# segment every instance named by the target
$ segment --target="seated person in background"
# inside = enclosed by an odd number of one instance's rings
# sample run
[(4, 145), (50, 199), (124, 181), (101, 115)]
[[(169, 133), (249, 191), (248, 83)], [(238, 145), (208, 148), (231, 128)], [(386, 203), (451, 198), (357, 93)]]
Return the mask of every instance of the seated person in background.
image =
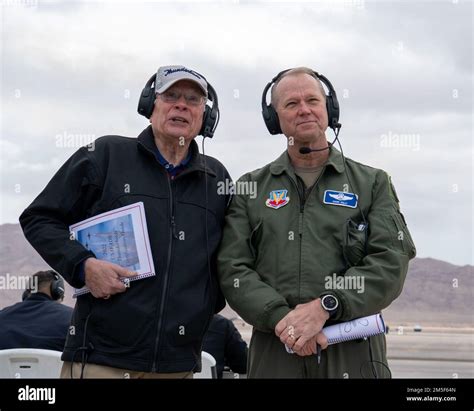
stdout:
[(30, 280), (30, 284), (23, 294), (23, 301), (0, 310), (0, 349), (25, 348), (47, 349), (51, 350), (62, 351), (64, 346), (73, 310), (72, 308), (61, 304), (64, 297), (64, 281), (58, 274), (51, 270), (37, 272)]
[(207, 352), (215, 358), (218, 378), (222, 378), (224, 367), (229, 367), (235, 373), (246, 374), (247, 370), (247, 358), (248, 350), (246, 342), (243, 340), (241, 335), (232, 322), (232, 321), (216, 313), (212, 319), (207, 332), (204, 338), (203, 347), (203, 351)]

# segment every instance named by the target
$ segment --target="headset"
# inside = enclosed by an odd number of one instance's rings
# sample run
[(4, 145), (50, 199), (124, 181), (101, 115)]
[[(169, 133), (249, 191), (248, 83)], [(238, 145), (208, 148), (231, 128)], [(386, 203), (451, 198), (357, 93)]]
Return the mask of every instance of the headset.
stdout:
[(51, 283), (51, 287), (50, 289), (53, 300), (59, 300), (63, 298), (64, 296), (65, 290), (65, 286), (64, 281), (56, 272), (52, 271), (49, 272), (53, 275), (54, 279)]
[[(262, 115), (267, 128), (272, 135), (278, 134), (282, 133), (279, 120), (278, 115), (275, 109), (271, 104), (267, 104), (267, 95), (269, 88), (281, 78), (283, 74), (291, 70), (292, 69), (286, 69), (277, 74), (266, 86), (263, 91), (261, 104), (262, 106)], [(328, 124), (336, 133), (336, 129), (340, 129), (341, 125), (339, 122), (339, 115), (340, 111), (336, 93), (334, 88), (329, 80), (324, 76), (312, 70), (313, 75), (319, 80), (326, 85), (329, 93), (326, 97), (326, 106), (328, 118)]]
[[(212, 103), (212, 107), (206, 103), (202, 126), (199, 135), (206, 137), (212, 138), (218, 123), (220, 116), (217, 93), (209, 82), (202, 75), (197, 73), (206, 80), (208, 87), (208, 98)], [(148, 81), (142, 91), (140, 97), (137, 110), (139, 114), (144, 116), (149, 119), (153, 113), (155, 98), (156, 100), (154, 83), (156, 78), (156, 72)]]
[[(64, 281), (61, 276), (52, 270), (49, 270), (44, 272), (48, 274), (52, 277), (50, 288), (51, 298), (56, 301), (60, 300), (64, 297), (65, 291), (65, 286)], [(23, 292), (22, 297), (23, 301), (27, 299), (31, 294), (31, 283), (32, 279), (30, 279), (30, 286)], [(36, 274), (32, 277), (38, 276)]]

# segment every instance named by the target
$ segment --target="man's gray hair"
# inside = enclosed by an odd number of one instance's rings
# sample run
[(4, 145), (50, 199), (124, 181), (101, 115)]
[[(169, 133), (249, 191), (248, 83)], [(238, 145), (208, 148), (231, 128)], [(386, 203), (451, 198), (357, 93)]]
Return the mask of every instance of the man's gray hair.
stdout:
[(303, 74), (307, 74), (316, 79), (319, 85), (322, 94), (326, 99), (326, 93), (322, 84), (318, 77), (315, 75), (314, 70), (307, 67), (298, 67), (289, 70), (280, 76), (275, 82), (271, 90), (271, 105), (275, 108), (277, 103), (276, 92), (276, 88), (280, 81), (285, 77), (292, 75)]

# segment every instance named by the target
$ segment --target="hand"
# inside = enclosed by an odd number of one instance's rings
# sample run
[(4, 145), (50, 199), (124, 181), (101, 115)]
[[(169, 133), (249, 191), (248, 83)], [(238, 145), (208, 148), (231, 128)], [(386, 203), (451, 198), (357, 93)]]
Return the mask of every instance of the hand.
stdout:
[(313, 355), (317, 354), (317, 345), (319, 345), (323, 350), (327, 348), (328, 344), (327, 338), (326, 338), (325, 334), (321, 331), (313, 337), (306, 342), (300, 350), (294, 350), (295, 353), (300, 356), (306, 356)]
[(111, 295), (123, 292), (128, 288), (120, 281), (120, 277), (131, 277), (137, 275), (137, 273), (126, 269), (118, 265), (106, 261), (102, 261), (91, 257), (86, 260), (84, 264), (85, 280), (86, 285), (90, 290), (93, 296), (97, 298), (109, 298)]
[(280, 337), (280, 341), (296, 352), (300, 352), (305, 344), (313, 337), (320, 332), (326, 321), (330, 315), (322, 308), (320, 298), (307, 303), (297, 305), (294, 310), (287, 314), (275, 327), (275, 334)]

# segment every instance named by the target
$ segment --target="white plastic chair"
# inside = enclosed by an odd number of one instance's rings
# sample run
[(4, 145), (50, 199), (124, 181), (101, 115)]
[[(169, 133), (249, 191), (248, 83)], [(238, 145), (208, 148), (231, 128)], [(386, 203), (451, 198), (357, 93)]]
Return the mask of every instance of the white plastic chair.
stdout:
[(214, 357), (210, 354), (202, 350), (201, 358), (202, 366), (202, 370), (198, 373), (194, 373), (194, 379), (217, 379), (216, 361)]
[(62, 352), (50, 350), (18, 348), (20, 349), (12, 349), (0, 350), (0, 378), (59, 378), (63, 363), (61, 359)]

